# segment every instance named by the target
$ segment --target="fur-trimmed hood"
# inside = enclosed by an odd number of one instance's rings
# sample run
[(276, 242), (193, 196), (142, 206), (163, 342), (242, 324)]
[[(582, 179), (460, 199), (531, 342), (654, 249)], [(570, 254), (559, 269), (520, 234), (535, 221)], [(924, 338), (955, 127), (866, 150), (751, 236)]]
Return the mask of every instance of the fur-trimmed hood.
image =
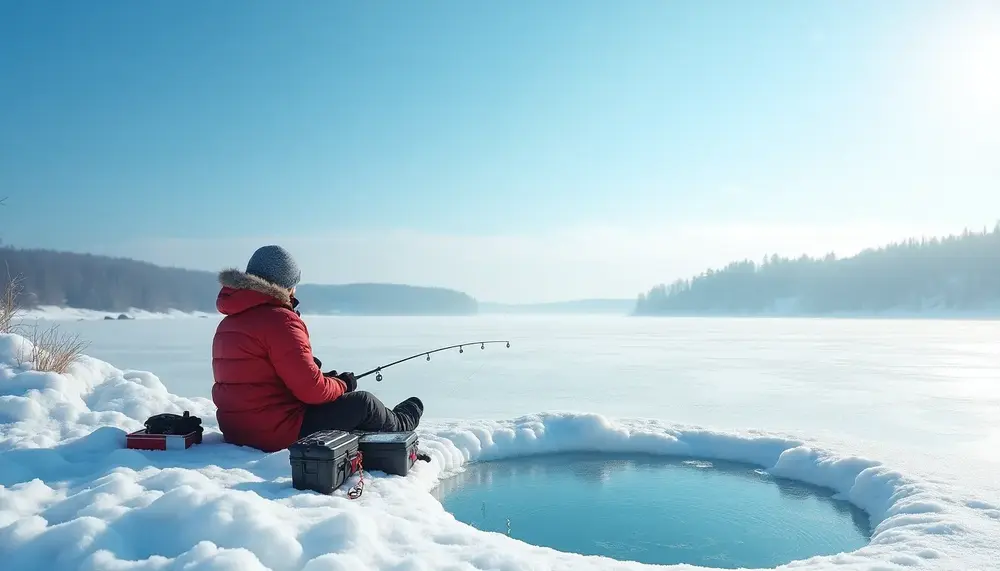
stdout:
[(292, 305), (292, 301), (290, 291), (280, 286), (235, 268), (230, 268), (221, 271), (218, 276), (219, 282), (222, 286), (240, 290), (249, 290), (273, 297), (283, 304), (288, 305)]

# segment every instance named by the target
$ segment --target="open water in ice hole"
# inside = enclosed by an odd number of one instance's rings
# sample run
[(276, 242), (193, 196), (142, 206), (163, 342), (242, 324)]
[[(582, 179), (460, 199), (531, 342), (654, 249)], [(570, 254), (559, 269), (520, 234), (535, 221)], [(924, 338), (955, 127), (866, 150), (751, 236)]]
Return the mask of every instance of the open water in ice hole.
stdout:
[(483, 530), (504, 533), (524, 542), (563, 551), (654, 564), (691, 564), (717, 568), (772, 567), (796, 560), (857, 550), (867, 544), (871, 536), (868, 515), (848, 502), (833, 498), (833, 491), (798, 482), (771, 477), (756, 467), (743, 464), (674, 458), (596, 454), (558, 454), (470, 464), (465, 472), (442, 481), (433, 493), (458, 520)]

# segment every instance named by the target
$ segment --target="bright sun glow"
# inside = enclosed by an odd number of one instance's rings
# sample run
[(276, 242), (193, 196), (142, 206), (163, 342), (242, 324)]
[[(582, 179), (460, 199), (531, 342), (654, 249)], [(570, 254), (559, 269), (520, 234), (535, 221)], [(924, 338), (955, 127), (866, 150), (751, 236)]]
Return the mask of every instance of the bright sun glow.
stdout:
[(961, 14), (960, 20), (942, 22), (943, 34), (927, 42), (926, 46), (929, 65), (925, 72), (932, 83), (932, 101), (936, 109), (958, 122), (979, 124), (986, 123), (995, 126), (1000, 120), (1000, 11), (994, 7)]
[(965, 105), (972, 105), (967, 111), (979, 113), (995, 113), (1000, 107), (1000, 28), (992, 30), (993, 35), (984, 34), (961, 38), (956, 42), (957, 56), (949, 59), (948, 63), (950, 67), (944, 71), (945, 80), (954, 96)]

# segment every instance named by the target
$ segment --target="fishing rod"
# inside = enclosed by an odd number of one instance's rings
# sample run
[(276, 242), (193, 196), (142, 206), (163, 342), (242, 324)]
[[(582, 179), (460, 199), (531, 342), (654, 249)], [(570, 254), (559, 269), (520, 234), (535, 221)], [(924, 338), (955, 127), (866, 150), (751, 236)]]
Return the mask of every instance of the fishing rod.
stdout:
[(481, 349), (484, 350), (486, 344), (506, 343), (506, 347), (510, 349), (510, 342), (507, 340), (493, 340), (489, 341), (479, 341), (466, 343), (444, 347), (416, 354), (373, 369), (355, 376), (355, 380), (372, 374), (376, 374), (376, 381), (380, 383), (383, 377), (381, 371), (386, 368), (417, 358), (422, 356), (426, 356), (426, 360), (430, 361), (431, 354), (457, 348), (459, 349), (459, 353), (464, 353), (464, 347), (472, 345), (479, 344)]

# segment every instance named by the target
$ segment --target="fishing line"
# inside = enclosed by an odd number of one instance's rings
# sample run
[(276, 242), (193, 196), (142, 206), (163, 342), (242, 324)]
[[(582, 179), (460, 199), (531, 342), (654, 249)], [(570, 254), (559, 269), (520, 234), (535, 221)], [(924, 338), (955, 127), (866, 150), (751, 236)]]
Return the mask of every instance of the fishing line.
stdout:
[(476, 371), (475, 371), (467, 377), (466, 382), (470, 381), (473, 377), (479, 373), (485, 365), (485, 360)]

